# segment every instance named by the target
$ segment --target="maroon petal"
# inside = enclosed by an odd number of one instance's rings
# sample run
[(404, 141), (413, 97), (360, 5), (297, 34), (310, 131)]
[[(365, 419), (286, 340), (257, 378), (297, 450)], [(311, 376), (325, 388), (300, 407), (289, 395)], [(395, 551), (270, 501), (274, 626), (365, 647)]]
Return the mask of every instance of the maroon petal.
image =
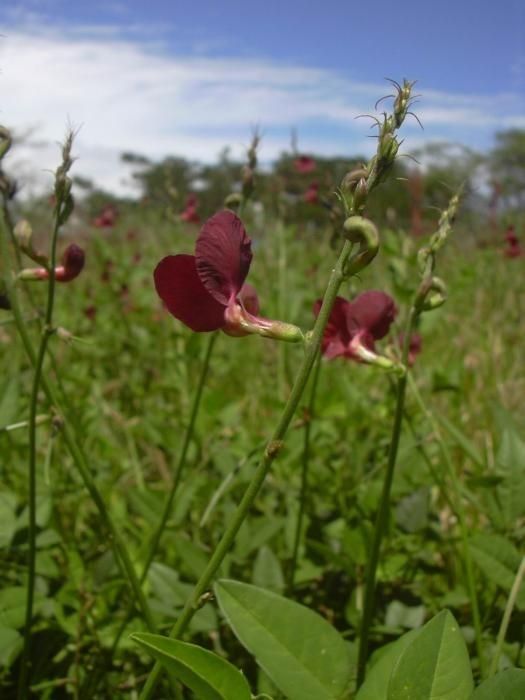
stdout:
[[(341, 297), (337, 296), (331, 311), (328, 322), (325, 328), (323, 340), (326, 341), (339, 337), (345, 345), (350, 341), (350, 335), (348, 332), (346, 317), (346, 308), (350, 305), (348, 301)], [(322, 300), (317, 300), (314, 305), (314, 315), (317, 317), (321, 308)]]
[(352, 337), (360, 330), (365, 330), (369, 332), (375, 340), (381, 339), (388, 333), (390, 326), (396, 315), (397, 309), (391, 297), (383, 292), (372, 290), (361, 294), (348, 304), (345, 311), (348, 330)]
[(225, 307), (214, 299), (208, 292), (203, 285), (196, 269), (195, 257), (188, 255), (166, 256), (157, 266), (154, 272), (154, 279), (157, 292), (171, 314), (181, 321), (194, 331), (200, 332), (217, 330), (223, 326), (225, 322), (224, 315)]
[(224, 210), (211, 217), (203, 226), (196, 243), (196, 265), (198, 274), (204, 286), (212, 297), (225, 306), (238, 295), (248, 273), (252, 257), (251, 248), (251, 242), (247, 235), (241, 220), (231, 211)]
[(259, 313), (260, 308), (259, 301), (257, 293), (255, 289), (252, 285), (245, 283), (242, 287), (239, 294), (239, 298), (245, 310), (252, 315), (257, 316)]

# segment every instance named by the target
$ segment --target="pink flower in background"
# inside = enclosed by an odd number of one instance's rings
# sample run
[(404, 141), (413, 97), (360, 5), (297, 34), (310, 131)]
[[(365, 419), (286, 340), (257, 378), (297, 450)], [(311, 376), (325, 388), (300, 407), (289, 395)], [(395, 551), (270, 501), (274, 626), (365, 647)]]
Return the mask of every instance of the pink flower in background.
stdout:
[(515, 229), (513, 225), (509, 225), (505, 233), (505, 238), (507, 245), (503, 252), (504, 252), (505, 257), (512, 258), (520, 257), (523, 253), (520, 243), (516, 234)]
[[(397, 312), (394, 302), (390, 296), (380, 291), (371, 290), (358, 295), (354, 300), (350, 302), (341, 297), (337, 296), (323, 336), (321, 349), (324, 356), (330, 359), (341, 356), (358, 361), (363, 361), (359, 351), (360, 346), (371, 352), (375, 352), (375, 342), (386, 336)], [(314, 306), (314, 315), (318, 315), (322, 301), (318, 299)]]
[(301, 174), (307, 174), (312, 172), (316, 170), (316, 165), (315, 161), (311, 156), (302, 155), (295, 159), (293, 164), (296, 171)]
[(110, 228), (114, 226), (118, 218), (118, 212), (116, 208), (113, 204), (106, 204), (103, 208), (97, 217), (93, 220), (93, 225), (98, 228)]
[[(410, 337), (409, 345), (408, 358), (408, 366), (412, 367), (414, 365), (417, 355), (419, 355), (422, 350), (422, 339), (421, 335), (417, 333), (413, 333)], [(404, 335), (400, 333), (399, 339), (399, 343), (402, 348), (404, 341)]]
[(181, 220), (189, 223), (194, 223), (198, 224), (201, 220), (199, 215), (197, 212), (198, 201), (196, 195), (192, 193), (187, 197), (184, 210), (181, 212), (180, 217)]
[(319, 202), (319, 184), (316, 180), (310, 184), (308, 188), (305, 192), (303, 196), (304, 201), (308, 203), (315, 204)]

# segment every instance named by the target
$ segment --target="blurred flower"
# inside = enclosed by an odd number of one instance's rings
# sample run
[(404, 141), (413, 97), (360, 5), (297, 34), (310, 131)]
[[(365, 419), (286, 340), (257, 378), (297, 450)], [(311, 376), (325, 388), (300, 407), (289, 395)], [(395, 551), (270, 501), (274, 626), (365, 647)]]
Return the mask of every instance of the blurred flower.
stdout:
[(252, 259), (251, 242), (240, 219), (231, 211), (225, 210), (216, 214), (205, 222), (196, 241), (195, 256), (183, 255), (167, 256), (158, 264), (154, 272), (154, 281), (157, 292), (171, 314), (194, 331), (205, 332), (221, 329), (232, 336), (241, 336), (253, 333), (292, 341), (302, 339), (300, 328), (257, 316), (259, 308), (258, 298), (253, 287), (244, 284)]
[[(341, 297), (337, 296), (322, 338), (322, 354), (329, 359), (341, 356), (358, 361), (366, 361), (367, 353), (375, 353), (375, 341), (386, 336), (397, 312), (394, 302), (390, 296), (380, 291), (371, 290), (358, 295), (354, 300), (350, 302)], [(323, 300), (317, 300), (314, 306), (314, 313), (317, 317)]]
[(505, 257), (512, 258), (520, 257), (523, 255), (523, 251), (518, 241), (514, 244), (508, 244), (506, 248), (504, 249), (504, 253)]
[(523, 253), (521, 246), (515, 231), (515, 227), (510, 224), (505, 232), (505, 238), (507, 245), (503, 252), (504, 252), (505, 257), (511, 258), (520, 257)]
[[(83, 249), (75, 244), (70, 244), (65, 250), (62, 259), (61, 264), (55, 268), (55, 280), (58, 282), (68, 282), (74, 279), (79, 275), (83, 268), (85, 263), (85, 255)], [(45, 280), (49, 279), (49, 270), (43, 268), (28, 268), (23, 270), (18, 274), (18, 278), (24, 280)]]
[(319, 199), (319, 184), (316, 180), (309, 185), (308, 189), (304, 192), (303, 198), (305, 202), (313, 204), (318, 203)]
[(114, 226), (118, 218), (118, 212), (116, 208), (113, 204), (106, 204), (103, 208), (97, 217), (93, 220), (93, 225), (98, 228), (109, 228)]
[(195, 194), (191, 193), (187, 197), (184, 210), (180, 213), (180, 220), (191, 223), (200, 223), (201, 220), (199, 215), (197, 212), (198, 200)]
[(97, 312), (97, 308), (93, 305), (90, 305), (84, 309), (84, 314), (89, 320), (94, 321), (96, 317)]
[(295, 159), (293, 164), (296, 171), (301, 174), (307, 174), (313, 172), (316, 168), (316, 164), (314, 159), (309, 156), (302, 155)]
[(519, 242), (517, 236), (515, 232), (515, 228), (513, 225), (509, 225), (506, 231), (505, 232), (505, 239), (506, 241), (510, 246), (519, 244)]
[[(410, 337), (409, 343), (408, 360), (408, 366), (412, 367), (414, 365), (417, 355), (421, 352), (422, 348), (422, 339), (421, 335), (417, 333), (413, 333)], [(399, 343), (401, 347), (403, 347), (404, 341), (404, 335), (400, 333), (399, 338)]]

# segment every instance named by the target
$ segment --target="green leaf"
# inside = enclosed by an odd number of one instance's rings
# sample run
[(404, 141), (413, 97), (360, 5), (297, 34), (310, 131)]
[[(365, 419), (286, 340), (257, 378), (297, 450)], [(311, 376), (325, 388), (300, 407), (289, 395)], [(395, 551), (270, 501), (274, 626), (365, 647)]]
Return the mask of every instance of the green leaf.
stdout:
[(505, 700), (523, 700), (525, 697), (525, 670), (510, 668), (490, 678), (482, 683), (475, 691), (471, 697), (471, 700), (494, 700), (498, 699)]
[(215, 584), (214, 590), (220, 607), (232, 629), (240, 641), (256, 658), (258, 663), (289, 700), (334, 700), (342, 696), (350, 680), (350, 657), (348, 645), (335, 629), (323, 618), (307, 608), (268, 591), (250, 585), (228, 580), (221, 580)]
[(195, 645), (183, 642), (158, 635), (145, 633), (131, 634), (131, 639), (139, 644), (145, 649), (170, 672), (195, 693), (199, 700), (251, 700), (250, 689), (246, 680), (242, 673), (228, 662), (210, 651)]
[(8, 627), (0, 626), (0, 667), (8, 667), (15, 661), (23, 646), (23, 638), (16, 630)]
[(279, 560), (268, 546), (263, 546), (259, 551), (254, 564), (253, 575), (253, 580), (254, 584), (260, 587), (268, 589), (278, 593), (284, 591), (284, 578)]
[(15, 494), (9, 491), (0, 492), (0, 549), (4, 549), (10, 545), (11, 541), (17, 530), (17, 523), (16, 510), (17, 500)]
[(496, 498), (506, 523), (511, 528), (515, 523), (516, 519), (525, 515), (525, 444), (514, 429), (509, 427), (504, 430), (497, 456), (497, 462), (505, 477), (504, 481), (496, 488)]
[(449, 611), (444, 610), (429, 621), (412, 640), (403, 652), (393, 670), (388, 687), (387, 700), (468, 700), (473, 690), (473, 680), (467, 648), (457, 622)]
[(477, 466), (481, 467), (481, 469), (486, 470), (486, 462), (474, 444), (457, 426), (447, 419), (444, 415), (437, 413), (438, 418), (444, 427), (463, 451)]
[[(405, 649), (420, 632), (420, 630), (412, 630), (404, 635), (394, 642), (383, 647), (372, 657), (372, 664), (364, 682), (356, 696), (356, 700), (387, 700), (388, 686), (393, 667), (396, 663)], [(375, 657), (379, 658), (374, 662)]]
[[(510, 541), (501, 535), (491, 534), (479, 534), (472, 537), (469, 541), (469, 548), (476, 563), (488, 580), (509, 593), (514, 582), (516, 574), (521, 562), (521, 557), (518, 551)], [(520, 609), (525, 607), (525, 588), (522, 587), (518, 593), (516, 604)]]
[[(0, 626), (15, 628), (19, 628), (23, 626), (25, 621), (25, 616), (27, 593), (25, 587), (12, 586), (0, 590)], [(37, 591), (34, 598), (34, 612), (36, 613), (41, 608), (45, 598), (42, 594)]]
[(16, 421), (19, 416), (17, 415), (19, 396), (19, 386), (20, 382), (19, 375), (15, 367), (11, 367), (12, 376), (4, 382), (0, 396), (0, 429)]

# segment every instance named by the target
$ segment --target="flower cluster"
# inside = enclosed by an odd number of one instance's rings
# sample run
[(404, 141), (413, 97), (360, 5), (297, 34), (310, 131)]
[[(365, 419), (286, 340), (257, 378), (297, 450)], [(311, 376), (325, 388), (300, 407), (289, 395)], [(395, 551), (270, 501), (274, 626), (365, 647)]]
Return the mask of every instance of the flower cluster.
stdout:
[(296, 326), (259, 317), (259, 303), (255, 290), (245, 282), (252, 260), (251, 242), (240, 219), (232, 211), (224, 210), (207, 220), (201, 230), (196, 242), (195, 255), (171, 255), (162, 259), (154, 270), (154, 281), (157, 292), (170, 313), (194, 331), (199, 332), (222, 330), (229, 335), (242, 336), (254, 333), (265, 336), (294, 342), (302, 339), (302, 332)]

